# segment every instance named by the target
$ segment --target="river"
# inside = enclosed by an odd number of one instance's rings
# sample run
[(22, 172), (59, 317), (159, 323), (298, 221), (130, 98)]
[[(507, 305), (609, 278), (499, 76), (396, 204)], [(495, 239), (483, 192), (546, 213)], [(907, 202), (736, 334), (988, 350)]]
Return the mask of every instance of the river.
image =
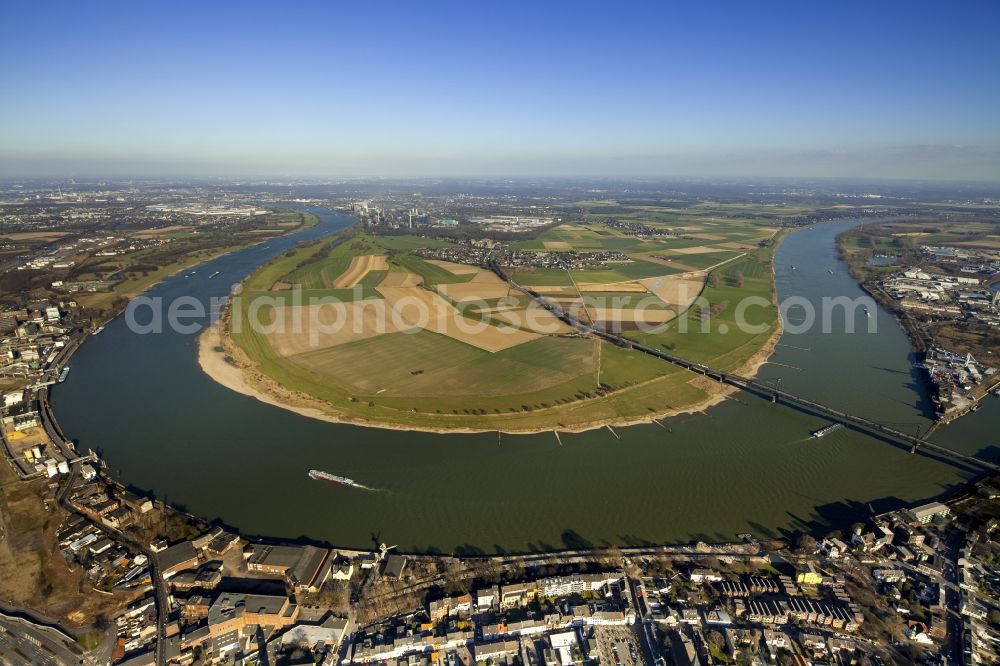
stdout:
[[(743, 393), (701, 414), (674, 418), (663, 428), (651, 424), (618, 429), (619, 441), (607, 429), (577, 434), (514, 436), (412, 433), (333, 424), (302, 417), (223, 388), (201, 372), (196, 360), (197, 335), (171, 332), (143, 335), (130, 332), (121, 316), (73, 355), (69, 380), (54, 387), (52, 401), (62, 429), (81, 448), (98, 450), (116, 478), (198, 515), (233, 526), (245, 534), (317, 541), (347, 547), (369, 548), (377, 540), (399, 545), (402, 551), (482, 553), (592, 546), (732, 540), (743, 531), (769, 537), (807, 528), (818, 533), (878, 511), (937, 497), (969, 479), (973, 472), (846, 429), (815, 441), (809, 433), (828, 421)], [(856, 333), (785, 333), (775, 355), (759, 376), (780, 381), (783, 388), (909, 431), (927, 428), (930, 407), (912, 363), (906, 338), (888, 313), (877, 309), (878, 334), (868, 334), (865, 313), (855, 313)], [(814, 301), (828, 295), (862, 296), (861, 290), (837, 258), (835, 236), (857, 221), (818, 225), (789, 235), (776, 255), (776, 284), (781, 298), (795, 295)], [(344, 214), (319, 210), (322, 222), (314, 228), (221, 257), (157, 285), (147, 295), (167, 300), (188, 294), (204, 301), (222, 295), (258, 265), (302, 240), (320, 237), (354, 222)], [(998, 460), (994, 437), (1000, 418), (1000, 399), (991, 398), (984, 410), (939, 431), (934, 441)], [(349, 476), (378, 491), (366, 491), (308, 480), (311, 467)], [(787, 319), (791, 326), (802, 317), (792, 308)]]

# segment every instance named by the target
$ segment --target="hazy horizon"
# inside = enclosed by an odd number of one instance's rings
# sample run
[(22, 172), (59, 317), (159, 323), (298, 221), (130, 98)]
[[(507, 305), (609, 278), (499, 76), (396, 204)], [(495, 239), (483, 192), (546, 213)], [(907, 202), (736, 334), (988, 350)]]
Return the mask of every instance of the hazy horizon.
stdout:
[(303, 3), (290, 8), (252, 2), (209, 6), (183, 2), (166, 5), (14, 5), (4, 8), (10, 31), (0, 48), (6, 66), (0, 74), (6, 101), (0, 107), (0, 177), (495, 177), (679, 178), (688, 177), (853, 178), (1000, 182), (1000, 42), (992, 33), (1000, 14), (997, 3), (967, 2), (944, 6), (928, 3), (807, 5), (774, 3), (763, 10), (744, 4), (686, 7), (565, 4), (483, 6), (443, 3), (382, 9)]

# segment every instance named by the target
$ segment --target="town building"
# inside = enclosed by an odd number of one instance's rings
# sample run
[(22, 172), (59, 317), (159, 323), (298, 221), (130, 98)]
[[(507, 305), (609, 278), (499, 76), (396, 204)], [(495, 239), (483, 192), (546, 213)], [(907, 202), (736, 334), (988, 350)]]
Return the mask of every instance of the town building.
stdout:
[(945, 505), (939, 502), (933, 502), (913, 508), (908, 511), (915, 522), (923, 524), (931, 522), (934, 518), (939, 517), (943, 518), (948, 516), (950, 512), (949, 508)]

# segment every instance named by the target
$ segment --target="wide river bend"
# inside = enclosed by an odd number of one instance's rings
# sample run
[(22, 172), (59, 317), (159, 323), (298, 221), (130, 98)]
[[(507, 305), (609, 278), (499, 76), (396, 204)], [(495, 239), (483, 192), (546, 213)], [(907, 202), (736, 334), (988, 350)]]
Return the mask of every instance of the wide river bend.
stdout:
[[(206, 518), (219, 520), (249, 535), (305, 539), (364, 549), (379, 540), (400, 545), (400, 550), (478, 553), (592, 546), (732, 540), (741, 531), (770, 536), (805, 529), (821, 532), (879, 511), (940, 496), (972, 477), (971, 470), (906, 451), (846, 428), (818, 441), (808, 436), (827, 421), (744, 393), (703, 413), (669, 420), (666, 427), (643, 425), (618, 429), (619, 440), (605, 429), (577, 434), (512, 436), (402, 432), (328, 423), (303, 417), (226, 389), (202, 373), (196, 361), (197, 335), (171, 332), (143, 335), (132, 333), (121, 316), (73, 355), (69, 380), (54, 387), (52, 401), (63, 431), (83, 449), (99, 450), (115, 478)], [(783, 388), (909, 431), (928, 426), (929, 402), (912, 362), (908, 341), (889, 314), (878, 309), (878, 334), (869, 334), (861, 312), (853, 334), (846, 334), (842, 323), (831, 333), (786, 334), (760, 376), (780, 379)], [(859, 220), (818, 225), (790, 234), (775, 256), (778, 297), (800, 296), (818, 304), (822, 296), (862, 296), (862, 292), (837, 256), (835, 236)], [(303, 240), (316, 238), (354, 223), (353, 217), (317, 209), (322, 221), (316, 227), (221, 257), (158, 284), (146, 295), (166, 300), (188, 295), (209, 303), (265, 261)], [(1000, 399), (990, 397), (981, 411), (941, 430), (933, 439), (963, 452), (999, 460)], [(370, 492), (308, 480), (306, 473), (315, 467), (353, 478), (380, 491)]]

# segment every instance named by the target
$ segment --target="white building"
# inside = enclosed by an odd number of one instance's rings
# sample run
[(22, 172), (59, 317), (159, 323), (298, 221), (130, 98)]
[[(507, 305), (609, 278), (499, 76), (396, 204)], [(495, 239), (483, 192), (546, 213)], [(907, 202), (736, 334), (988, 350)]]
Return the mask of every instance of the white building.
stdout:
[(577, 635), (575, 631), (567, 631), (549, 634), (549, 641), (553, 651), (559, 656), (559, 663), (563, 666), (571, 666), (574, 662), (573, 649), (578, 643)]
[(691, 582), (718, 582), (724, 579), (723, 577), (710, 569), (695, 569), (691, 571), (689, 578)]
[(476, 604), (479, 611), (489, 610), (496, 607), (499, 602), (499, 589), (497, 585), (490, 587), (477, 590), (476, 595)]
[(342, 618), (330, 617), (320, 624), (297, 624), (290, 627), (288, 631), (281, 636), (281, 646), (302, 646), (314, 649), (321, 644), (331, 648), (338, 646), (346, 629), (347, 620)]

